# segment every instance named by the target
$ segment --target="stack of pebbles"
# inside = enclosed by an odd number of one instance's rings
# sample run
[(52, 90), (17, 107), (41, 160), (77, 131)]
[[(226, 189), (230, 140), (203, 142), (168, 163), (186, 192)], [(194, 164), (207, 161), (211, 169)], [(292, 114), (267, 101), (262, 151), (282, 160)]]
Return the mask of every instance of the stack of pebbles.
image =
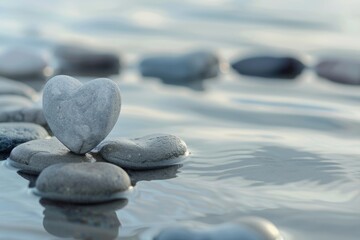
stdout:
[[(52, 77), (46, 84), (43, 93), (43, 109), (45, 118), (54, 136), (24, 142), (13, 149), (8, 160), (11, 165), (29, 174), (40, 175), (36, 181), (34, 193), (46, 199), (77, 203), (93, 203), (104, 202), (124, 198), (131, 186), (131, 182), (127, 172), (121, 168), (144, 170), (162, 168), (179, 164), (188, 153), (186, 144), (179, 138), (172, 135), (156, 134), (135, 139), (117, 138), (104, 140), (117, 122), (121, 107), (120, 90), (114, 82), (105, 78), (96, 79), (83, 84), (75, 78), (63, 75)], [(97, 160), (97, 155), (101, 156), (101, 160)]]

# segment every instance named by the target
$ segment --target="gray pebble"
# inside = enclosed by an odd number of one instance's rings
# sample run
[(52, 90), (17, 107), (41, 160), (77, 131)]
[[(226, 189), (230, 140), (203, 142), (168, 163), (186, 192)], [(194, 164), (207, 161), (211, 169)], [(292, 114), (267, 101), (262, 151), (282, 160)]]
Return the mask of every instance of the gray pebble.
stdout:
[(112, 75), (119, 74), (121, 66), (119, 56), (109, 52), (99, 52), (92, 49), (77, 45), (62, 45), (55, 48), (54, 55), (59, 59), (59, 70), (60, 74), (65, 74), (83, 76), (107, 76)]
[(240, 220), (237, 224), (233, 223), (228, 223), (202, 230), (195, 230), (183, 227), (175, 227), (164, 230), (157, 235), (154, 240), (220, 240), (281, 240), (283, 239), (278, 229), (270, 222), (264, 219), (255, 217), (250, 218), (244, 218)]
[(47, 63), (43, 57), (30, 49), (24, 48), (11, 48), (13, 49), (8, 49), (1, 54), (0, 55), (0, 75), (6, 77), (16, 79), (33, 78), (44, 77), (44, 73)]
[(352, 60), (329, 59), (325, 59), (320, 61), (315, 68), (316, 72), (319, 76), (335, 82), (346, 84), (356, 85), (360, 85), (360, 61)]
[(42, 127), (38, 125), (31, 123), (0, 123), (0, 152), (7, 152), (11, 150), (18, 145), (32, 140), (45, 138), (49, 136), (47, 131)]
[(43, 112), (42, 108), (36, 107), (17, 107), (11, 106), (13, 107), (1, 108), (0, 111), (0, 122), (28, 122), (37, 124), (43, 126), (47, 126), (47, 123), (45, 118)]
[(194, 52), (182, 55), (170, 55), (149, 57), (142, 60), (140, 64), (140, 70), (143, 76), (150, 77), (160, 78), (165, 82), (170, 84), (174, 84), (187, 83), (193, 81), (216, 77), (219, 71), (219, 60), (217, 56), (210, 52), (200, 51), (198, 52)]
[(11, 165), (29, 173), (34, 174), (39, 174), (42, 170), (51, 165), (59, 163), (70, 163), (89, 162), (93, 162), (96, 160), (89, 154), (83, 155), (79, 155), (72, 153), (54, 137), (50, 139), (45, 139), (35, 140), (22, 144), (16, 147), (12, 150), (9, 158)]
[(107, 161), (128, 169), (153, 169), (165, 167), (181, 163), (182, 157), (188, 154), (187, 147), (184, 141), (177, 137), (172, 135), (158, 134), (154, 134), (143, 137), (134, 139), (118, 138), (110, 140), (105, 140), (99, 147), (101, 156)]
[(126, 172), (117, 166), (108, 163), (100, 162), (94, 163), (80, 163), (58, 164), (46, 168), (39, 176), (36, 183), (37, 194), (48, 199), (67, 202), (88, 203), (104, 202), (124, 198), (124, 192), (128, 190), (130, 186), (130, 179)]
[(14, 95), (0, 95), (0, 109), (2, 110), (9, 109), (15, 107), (30, 107), (34, 105), (34, 103), (26, 97)]
[(37, 96), (37, 94), (35, 90), (29, 86), (20, 82), (11, 80), (6, 78), (0, 77), (0, 95), (17, 95), (28, 98), (34, 100)]
[(121, 107), (121, 102), (120, 91), (117, 85), (111, 80), (104, 78), (96, 79), (84, 84), (83, 84), (76, 79), (65, 75), (59, 75), (49, 80), (45, 86), (43, 96), (43, 107), (45, 117), (50, 128), (56, 137), (67, 147), (75, 153), (83, 154), (89, 151), (99, 144), (110, 132), (118, 119)]

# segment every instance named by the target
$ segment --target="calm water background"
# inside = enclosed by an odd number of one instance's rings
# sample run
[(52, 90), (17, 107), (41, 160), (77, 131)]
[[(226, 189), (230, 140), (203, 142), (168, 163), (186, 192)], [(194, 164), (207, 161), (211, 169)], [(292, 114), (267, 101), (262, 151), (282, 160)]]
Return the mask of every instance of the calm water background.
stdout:
[(360, 239), (360, 88), (335, 84), (316, 77), (311, 70), (306, 71), (296, 81), (266, 80), (243, 77), (224, 67), (222, 76), (190, 88), (165, 85), (154, 79), (142, 79), (137, 72), (137, 61), (143, 55), (162, 52), (182, 52), (194, 49), (210, 49), (219, 53), (225, 62), (254, 53), (292, 53), (311, 66), (319, 56), (345, 56), (351, 58), (359, 58), (360, 16), (360, 1), (302, 1), (298, 0), (268, 1), (213, 0), (205, 1), (172, 0), (164, 1), (69, 1), (0, 1), (0, 47), (27, 45), (36, 48), (49, 58), (52, 65), (56, 66), (49, 52), (54, 45), (65, 42), (83, 42), (97, 48), (112, 48), (124, 58), (125, 69), (121, 75), (111, 77), (120, 84), (123, 106), (119, 121), (110, 136), (138, 137), (153, 133), (171, 133), (179, 136), (186, 141), (192, 154), (182, 167), (160, 174), (159, 180), (137, 182), (134, 193), (124, 207), (105, 207), (100, 218), (94, 208), (66, 210), (39, 202), (39, 198), (31, 194), (28, 181), (1, 163), (0, 171), (0, 239), (59, 239), (55, 236), (71, 236), (71, 229), (81, 228), (73, 222), (83, 218), (100, 226), (92, 230), (103, 236), (107, 233), (120, 239), (147, 239), (159, 227), (178, 224), (200, 227), (235, 220), (242, 216), (252, 215), (265, 217), (279, 227), (286, 239), (349, 240)]

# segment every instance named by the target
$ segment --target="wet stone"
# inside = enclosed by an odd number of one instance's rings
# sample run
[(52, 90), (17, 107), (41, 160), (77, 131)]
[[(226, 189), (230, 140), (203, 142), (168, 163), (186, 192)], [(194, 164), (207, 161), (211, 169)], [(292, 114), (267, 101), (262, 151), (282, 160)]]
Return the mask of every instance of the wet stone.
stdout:
[(297, 59), (290, 57), (282, 57), (262, 56), (257, 57), (252, 57), (243, 59), (232, 63), (232, 68), (236, 70), (239, 73), (243, 75), (258, 77), (266, 78), (270, 78), (291, 79), (296, 78), (302, 72), (305, 67), (303, 63)]
[(130, 169), (154, 169), (166, 167), (179, 164), (188, 153), (187, 147), (184, 141), (177, 137), (172, 135), (160, 134), (156, 134), (134, 139), (120, 138), (116, 138), (103, 141), (98, 148), (99, 152), (103, 158), (107, 161), (122, 167)]
[(101, 162), (94, 163), (80, 163), (58, 164), (46, 168), (39, 176), (36, 182), (36, 193), (42, 197), (47, 199), (67, 202), (84, 203), (92, 203), (112, 201), (112, 200), (125, 198), (125, 192), (130, 188), (130, 179), (126, 172), (122, 169), (112, 164)]
[(321, 77), (325, 78), (332, 81), (345, 84), (358, 85), (360, 84), (360, 61), (352, 60), (329, 59), (324, 59), (319, 62), (315, 68), (316, 73)]
[(38, 125), (30, 123), (0, 123), (0, 152), (8, 152), (18, 145), (29, 141), (49, 137), (48, 132), (42, 127)]
[(11, 106), (13, 107), (0, 108), (0, 122), (28, 122), (37, 124), (43, 126), (47, 126), (47, 123), (45, 118), (43, 112), (42, 108), (36, 107), (17, 107)]
[(42, 139), (30, 141), (22, 144), (16, 147), (12, 150), (9, 158), (11, 165), (24, 171), (33, 174), (38, 174), (47, 167), (59, 163), (72, 163), (89, 162), (93, 162), (96, 160), (89, 154), (79, 155), (72, 153), (54, 137), (50, 139)]
[(37, 96), (37, 94), (35, 90), (29, 86), (20, 82), (1, 77), (0, 78), (0, 96), (3, 95), (16, 95), (28, 98), (34, 100)]
[(59, 62), (59, 73), (62, 74), (74, 75), (83, 76), (106, 76), (119, 74), (121, 66), (119, 56), (109, 52), (99, 52), (89, 48), (85, 48), (81, 46), (71, 45), (62, 45), (57, 47), (54, 51), (54, 55), (58, 58)]
[(258, 240), (281, 240), (283, 239), (278, 229), (270, 222), (264, 219), (259, 218), (255, 217), (249, 218), (244, 218), (237, 222), (239, 223), (228, 223), (201, 230), (194, 230), (189, 228), (181, 227), (175, 227), (166, 229), (162, 231), (153, 239), (156, 240), (184, 240), (182, 239), (191, 240)]
[(34, 78), (43, 78), (45, 69), (47, 67), (47, 63), (43, 57), (34, 51), (30, 49), (24, 48), (12, 48), (7, 50), (0, 54), (0, 75), (6, 77), (15, 79)]
[(82, 154), (88, 152), (99, 144), (110, 132), (117, 121), (120, 113), (121, 103), (120, 91), (117, 85), (109, 79), (103, 78), (96, 79), (84, 84), (83, 84), (76, 79), (65, 75), (59, 75), (49, 80), (45, 86), (43, 96), (43, 103), (44, 115), (51, 130), (58, 139), (74, 153)]
[(194, 52), (182, 55), (168, 55), (160, 56), (148, 57), (142, 60), (140, 64), (140, 70), (142, 75), (146, 77), (152, 77), (162, 79), (165, 83), (176, 84), (186, 83), (188, 82), (216, 77), (219, 72), (219, 61), (218, 57), (214, 54), (210, 52), (202, 51)]

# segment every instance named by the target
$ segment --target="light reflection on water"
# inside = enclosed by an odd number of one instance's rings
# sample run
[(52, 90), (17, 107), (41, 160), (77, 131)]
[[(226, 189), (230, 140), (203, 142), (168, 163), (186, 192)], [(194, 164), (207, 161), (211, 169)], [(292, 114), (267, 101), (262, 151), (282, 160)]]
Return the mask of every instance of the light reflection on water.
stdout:
[[(172, 224), (195, 226), (232, 221), (242, 216), (253, 215), (267, 218), (280, 228), (286, 239), (350, 239), (358, 239), (360, 232), (356, 226), (360, 219), (360, 150), (359, 146), (360, 122), (358, 88), (334, 84), (318, 78), (308, 70), (294, 82), (252, 79), (240, 76), (228, 69), (220, 77), (189, 87), (164, 85), (155, 79), (141, 79), (136, 69), (136, 62), (142, 55), (159, 52), (181, 52), (185, 49), (209, 48), (218, 51), (226, 62), (252, 52), (272, 51), (289, 52), (310, 59), (323, 55), (347, 56), (359, 49), (358, 39), (359, 31), (353, 26), (360, 16), (354, 11), (360, 7), (357, 1), (348, 1), (346, 5), (341, 1), (276, 1), (269, 5), (267, 1), (182, 1), (134, 2), (103, 1), (99, 4), (80, 1), (64, 1), (57, 3), (44, 1), (32, 2), (19, 0), (0, 2), (1, 24), (0, 47), (21, 44), (31, 45), (46, 51), (59, 42), (66, 40), (84, 41), (95, 46), (111, 47), (124, 55), (126, 69), (120, 77), (113, 77), (119, 84), (122, 92), (123, 108), (118, 122), (110, 136), (137, 137), (159, 132), (177, 135), (184, 139), (190, 148), (191, 154), (181, 167), (175, 167), (164, 173), (132, 173), (136, 191), (130, 198), (126, 206), (109, 211), (111, 231), (121, 239), (137, 239), (147, 235), (148, 231)], [(69, 229), (67, 237), (76, 234), (71, 230), (80, 221), (84, 230), (95, 208), (72, 208), (42, 203), (28, 191), (29, 182), (1, 163), (0, 172), (0, 239), (52, 239), (59, 235), (49, 226), (55, 222), (62, 234), (65, 227)], [(104, 233), (105, 223), (96, 214), (93, 238)]]

